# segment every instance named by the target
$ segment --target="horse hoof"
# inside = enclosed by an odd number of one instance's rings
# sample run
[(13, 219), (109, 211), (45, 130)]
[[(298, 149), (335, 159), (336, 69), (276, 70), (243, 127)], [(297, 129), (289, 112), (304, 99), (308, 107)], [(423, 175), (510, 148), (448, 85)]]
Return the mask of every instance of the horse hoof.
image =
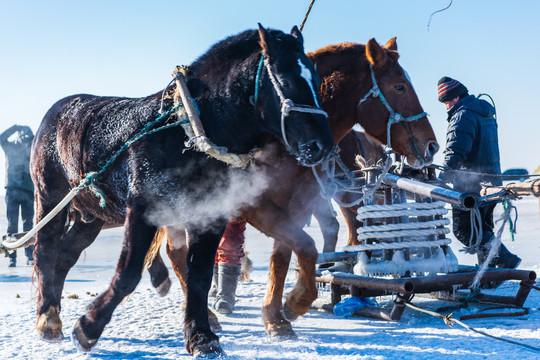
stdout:
[(172, 283), (170, 279), (171, 278), (168, 278), (160, 284), (156, 289), (157, 294), (161, 297), (163, 297), (167, 295), (170, 289)]
[(64, 336), (62, 330), (57, 330), (47, 329), (43, 331), (39, 331), (40, 336), (43, 341), (54, 343), (58, 343), (64, 340)]
[(221, 357), (226, 356), (220, 345), (218, 340), (213, 340), (208, 343), (195, 345), (192, 350), (192, 355), (196, 358), (213, 359)]
[(298, 314), (297, 314), (285, 303), (283, 307), (283, 314), (285, 318), (289, 321), (293, 321), (297, 319), (298, 318)]
[(267, 330), (269, 335), (272, 337), (277, 338), (281, 340), (287, 340), (296, 339), (297, 337), (291, 325), (289, 324), (287, 325), (280, 325), (272, 327)]
[(81, 325), (81, 321), (79, 318), (73, 328), (71, 338), (74, 345), (79, 351), (84, 352), (88, 352), (95, 346), (99, 339), (90, 339), (85, 335)]
[(37, 319), (36, 325), (36, 329), (43, 340), (49, 342), (60, 342), (64, 340), (64, 336), (62, 330), (62, 323), (60, 319), (59, 312), (60, 312), (58, 307), (51, 307), (46, 312), (39, 315)]

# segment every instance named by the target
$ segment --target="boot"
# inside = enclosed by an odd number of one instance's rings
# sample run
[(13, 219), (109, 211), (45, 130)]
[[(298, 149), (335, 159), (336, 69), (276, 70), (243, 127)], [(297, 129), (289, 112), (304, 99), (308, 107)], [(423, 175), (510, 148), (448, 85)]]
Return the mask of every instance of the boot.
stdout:
[(240, 266), (232, 265), (234, 266), (227, 266), (220, 263), (218, 265), (218, 279), (217, 294), (213, 304), (215, 310), (222, 314), (230, 314), (234, 311), (235, 297), (235, 293), (237, 286), (240, 273)]
[(16, 267), (16, 258), (17, 254), (15, 249), (10, 255), (9, 253), (9, 263), (8, 267)]
[[(515, 269), (521, 262), (521, 258), (513, 254), (508, 250), (504, 244), (501, 244), (499, 250), (497, 254), (492, 260), (488, 266), (494, 268), (498, 268)], [(501, 285), (503, 281), (489, 281), (491, 282), (484, 283), (481, 287), (485, 289), (493, 289), (497, 288)], [(479, 261), (479, 265), (483, 264), (489, 252), (485, 247), (482, 247), (483, 251), (479, 251), (477, 255)]]
[(495, 264), (497, 268), (515, 269), (521, 262), (521, 258), (511, 253), (502, 243), (501, 245), (498, 254), (495, 260)]
[(219, 276), (218, 271), (218, 266), (214, 264), (213, 273), (211, 288), (208, 295), (210, 296), (208, 297), (215, 297), (217, 293), (218, 281)]
[(25, 247), (25, 255), (26, 255), (28, 260), (27, 261), (27, 265), (33, 265), (34, 261), (33, 255), (34, 245), (29, 245), (31, 246)]

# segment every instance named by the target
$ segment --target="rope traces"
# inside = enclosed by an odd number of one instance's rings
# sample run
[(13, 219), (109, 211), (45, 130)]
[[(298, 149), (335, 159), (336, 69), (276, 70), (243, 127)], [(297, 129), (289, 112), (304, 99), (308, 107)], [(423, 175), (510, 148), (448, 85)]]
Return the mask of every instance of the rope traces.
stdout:
[(421, 308), (414, 305), (409, 302), (406, 302), (405, 305), (410, 308), (414, 310), (428, 314), (432, 316), (437, 317), (443, 320), (448, 326), (453, 327), (455, 322), (456, 323), (468, 330), (475, 332), (484, 336), (516, 345), (535, 351), (540, 352), (540, 348), (526, 344), (515, 341), (492, 335), (474, 328), (454, 318), (452, 313), (444, 315)]
[(81, 181), (78, 186), (74, 187), (70, 191), (53, 210), (49, 213), (25, 235), (15, 242), (10, 242), (2, 241), (1, 244), (7, 248), (14, 249), (26, 243), (63, 209), (78, 193), (82, 189), (88, 186), (95, 195), (99, 198), (101, 207), (106, 207), (105, 196), (101, 189), (95, 183), (96, 179), (105, 172), (108, 168), (118, 157), (121, 153), (125, 151), (128, 147), (146, 136), (168, 128), (180, 125), (189, 120), (185, 119), (180, 119), (173, 123), (164, 125), (155, 129), (149, 130), (152, 126), (162, 121), (179, 108), (176, 106), (161, 114), (154, 120), (145, 125), (142, 129), (135, 134), (102, 165), (101, 169), (93, 172), (89, 172)]

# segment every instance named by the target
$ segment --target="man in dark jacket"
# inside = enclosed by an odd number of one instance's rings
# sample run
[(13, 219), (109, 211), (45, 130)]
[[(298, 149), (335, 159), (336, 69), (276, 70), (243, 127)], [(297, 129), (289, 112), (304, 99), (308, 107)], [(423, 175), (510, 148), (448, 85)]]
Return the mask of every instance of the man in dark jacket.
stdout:
[[(29, 170), (29, 166), (31, 146), (34, 136), (31, 129), (27, 126), (14, 125), (5, 131), (0, 135), (0, 145), (5, 153), (6, 161), (6, 193), (5, 197), (7, 209), (6, 208), (8, 225), (7, 230), (8, 236), (18, 232), (19, 209), (20, 209), (23, 225), (23, 231), (30, 231), (33, 225), (34, 207), (34, 189)], [(25, 253), (28, 259), (27, 264), (33, 264), (33, 246), (25, 247)], [(10, 255), (10, 267), (16, 267), (16, 251), (14, 250)]]
[[(467, 88), (457, 80), (447, 77), (442, 77), (438, 83), (438, 99), (445, 104), (448, 111), (448, 125), (443, 165), (444, 169), (440, 175), (441, 180), (452, 183), (455, 191), (480, 193), (482, 183), (489, 183), (494, 186), (502, 185), (501, 177), (496, 176), (501, 174), (498, 141), (497, 126), (494, 107), (486, 101), (469, 94)], [(465, 245), (473, 252), (477, 253), (479, 264), (483, 263), (489, 252), (489, 245), (494, 236), (493, 212), (497, 202), (493, 202), (479, 208), (482, 231), (482, 239), (471, 238), (471, 212), (453, 208), (453, 232), (457, 239)], [(493, 267), (510, 268), (516, 268), (521, 261), (519, 257), (511, 253), (502, 243), (498, 253), (489, 265)]]

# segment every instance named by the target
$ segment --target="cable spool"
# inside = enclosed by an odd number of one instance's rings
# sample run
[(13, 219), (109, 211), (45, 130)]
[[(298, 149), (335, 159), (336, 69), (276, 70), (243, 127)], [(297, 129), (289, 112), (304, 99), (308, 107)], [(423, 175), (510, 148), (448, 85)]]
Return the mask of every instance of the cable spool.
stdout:
[[(441, 217), (448, 213), (444, 202), (439, 201), (433, 202), (412, 202), (384, 205), (369, 205), (358, 209), (357, 219), (367, 225), (358, 229), (358, 240), (363, 244), (344, 247), (344, 251), (359, 252), (357, 262), (353, 270), (355, 274), (363, 276), (412, 276), (412, 274), (439, 273), (444, 273), (457, 271), (458, 265), (457, 259), (448, 245), (452, 242), (444, 236), (451, 231), (446, 227), (450, 221)], [(387, 219), (398, 218), (401, 223), (393, 223)]]

